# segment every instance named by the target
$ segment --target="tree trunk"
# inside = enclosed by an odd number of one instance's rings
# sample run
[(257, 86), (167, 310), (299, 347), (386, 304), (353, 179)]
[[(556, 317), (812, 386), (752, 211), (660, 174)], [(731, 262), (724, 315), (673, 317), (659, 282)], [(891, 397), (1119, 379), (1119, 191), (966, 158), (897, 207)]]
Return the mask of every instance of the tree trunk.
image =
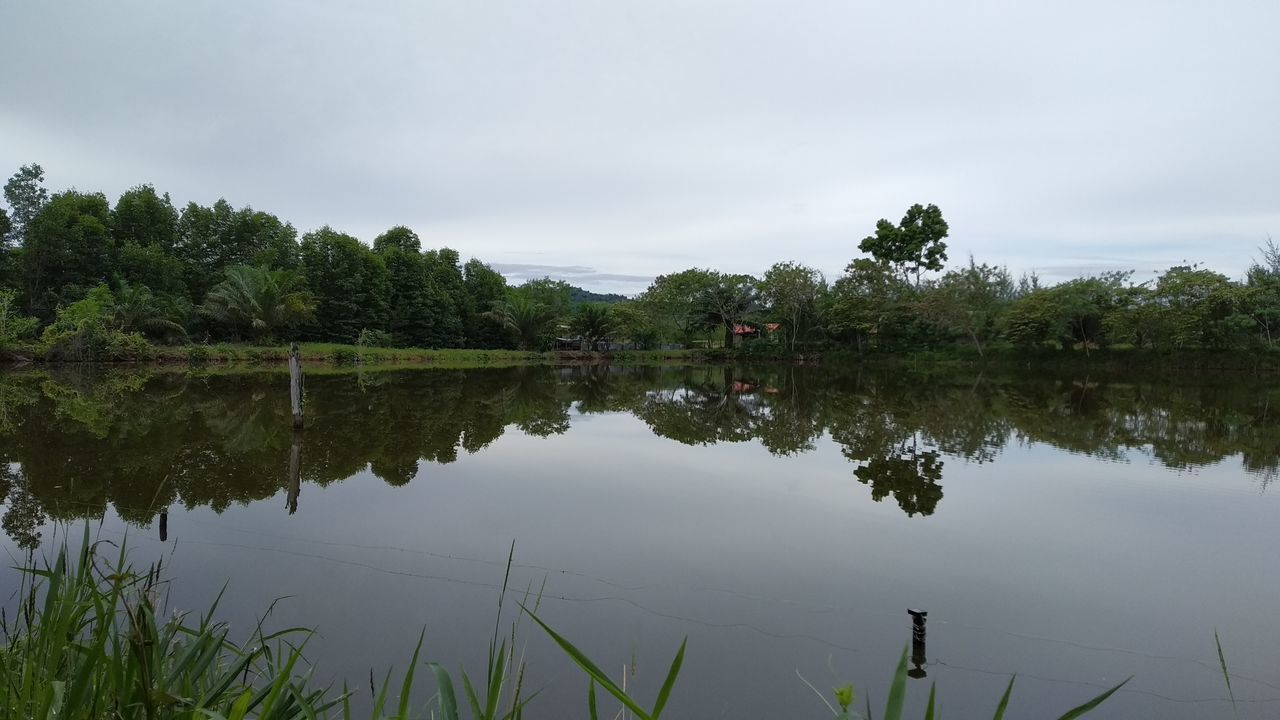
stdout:
[(725, 325), (725, 330), (724, 345), (725, 349), (731, 349), (733, 346), (734, 335), (733, 330), (733, 324), (727, 322)]
[(979, 354), (980, 358), (985, 358), (984, 351), (982, 345), (975, 332), (971, 331), (970, 332), (971, 337)]
[(294, 428), (300, 430), (303, 426), (303, 412), (302, 403), (303, 381), (302, 372), (300, 364), (300, 353), (297, 343), (292, 343), (289, 358), (290, 382), (290, 397)]

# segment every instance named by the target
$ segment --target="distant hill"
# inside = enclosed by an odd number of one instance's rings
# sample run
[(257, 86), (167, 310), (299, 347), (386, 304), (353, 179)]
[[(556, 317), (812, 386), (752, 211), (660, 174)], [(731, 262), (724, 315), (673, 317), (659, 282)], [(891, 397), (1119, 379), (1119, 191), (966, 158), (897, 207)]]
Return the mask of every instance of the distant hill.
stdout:
[(571, 301), (572, 305), (601, 303), (606, 304), (612, 304), (625, 301), (630, 299), (623, 295), (614, 293), (604, 294), (596, 293), (574, 286), (570, 286), (571, 294)]

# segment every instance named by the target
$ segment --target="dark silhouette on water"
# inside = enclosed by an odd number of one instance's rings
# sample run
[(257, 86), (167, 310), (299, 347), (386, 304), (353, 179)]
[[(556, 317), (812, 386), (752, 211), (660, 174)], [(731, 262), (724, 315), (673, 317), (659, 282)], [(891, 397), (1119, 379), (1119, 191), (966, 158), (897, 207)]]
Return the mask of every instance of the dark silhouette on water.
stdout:
[(914, 679), (922, 679), (928, 676), (924, 667), (927, 661), (926, 652), (926, 631), (927, 611), (908, 609), (908, 613), (912, 618), (912, 638), (910, 662), (914, 665), (908, 672), (908, 676)]
[(286, 504), (288, 509), (288, 514), (293, 515), (297, 510), (301, 479), (300, 472), (301, 464), (302, 434), (300, 430), (295, 429), (292, 434), (289, 456), (288, 478)]

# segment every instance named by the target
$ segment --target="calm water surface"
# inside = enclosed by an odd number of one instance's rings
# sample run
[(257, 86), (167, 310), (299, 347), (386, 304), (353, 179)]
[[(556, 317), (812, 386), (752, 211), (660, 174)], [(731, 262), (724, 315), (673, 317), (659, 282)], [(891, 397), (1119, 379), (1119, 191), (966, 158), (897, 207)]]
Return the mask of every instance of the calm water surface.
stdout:
[[(948, 717), (989, 716), (1011, 672), (1019, 673), (1010, 714), (1036, 718), (1063, 711), (1133, 674), (1134, 680), (1093, 717), (1231, 717), (1212, 637), (1222, 635), (1241, 717), (1280, 716), (1279, 499), (1268, 487), (1280, 466), (1280, 389), (1245, 378), (1111, 380), (1084, 376), (916, 376), (843, 370), (701, 367), (429, 370), (307, 376), (308, 429), (290, 431), (286, 375), (278, 373), (10, 373), (0, 376), (0, 442), (5, 550), (15, 558), (61, 533), (57, 521), (91, 517), (101, 538), (130, 537), (138, 563), (164, 557), (172, 576), (171, 606), (199, 610), (229, 581), (221, 614), (246, 632), (273, 600), (284, 597), (267, 624), (314, 626), (321, 635), (309, 646), (320, 676), (366, 682), (371, 668), (403, 667), (423, 626), (427, 657), (480, 673), (509, 547), (515, 540), (513, 587), (543, 589), (544, 619), (651, 698), (681, 638), (689, 637), (688, 657), (668, 714), (686, 718), (820, 718), (827, 712), (796, 673), (825, 689), (850, 679), (880, 707), (898, 654), (912, 640), (908, 607), (928, 610), (927, 643), (910, 697), (918, 717), (933, 681)], [(535, 627), (524, 626), (534, 718), (584, 715), (586, 681)], [(0, 569), (0, 602), (11, 605), (16, 573)]]

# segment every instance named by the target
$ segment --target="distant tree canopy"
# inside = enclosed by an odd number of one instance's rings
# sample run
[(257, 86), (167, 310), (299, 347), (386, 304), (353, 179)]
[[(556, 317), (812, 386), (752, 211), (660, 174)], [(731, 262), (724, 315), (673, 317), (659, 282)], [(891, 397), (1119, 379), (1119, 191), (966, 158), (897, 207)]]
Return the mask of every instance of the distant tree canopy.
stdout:
[(886, 219), (877, 221), (875, 234), (864, 238), (858, 248), (876, 259), (891, 266), (903, 276), (913, 276), (919, 285), (921, 271), (941, 271), (947, 258), (945, 240), (950, 230), (937, 205), (922, 206), (916, 203), (908, 209), (902, 219), (896, 226)]
[(269, 212), (218, 201), (207, 207), (191, 202), (180, 208), (150, 184), (136, 185), (112, 203), (103, 193), (46, 190), (40, 165), (22, 165), (4, 185), (5, 206), (0, 207), (0, 281), (7, 331), (0, 327), (0, 354), (40, 341), (54, 324), (85, 342), (98, 331), (120, 334), (103, 348), (145, 347), (148, 342), (244, 341), (265, 343), (299, 339), (353, 343), (363, 336), (405, 347), (550, 350), (553, 346), (651, 348), (669, 346), (773, 348), (780, 353), (835, 349), (899, 352), (966, 346), (983, 355), (992, 347), (1089, 350), (1117, 345), (1163, 350), (1273, 348), (1280, 339), (1280, 249), (1269, 240), (1241, 281), (1194, 265), (1175, 267), (1146, 282), (1135, 283), (1130, 272), (1108, 272), (1045, 286), (1036, 275), (1014, 280), (1006, 269), (969, 260), (967, 265), (946, 267), (949, 226), (937, 205), (911, 205), (897, 224), (882, 218), (841, 275), (828, 281), (819, 270), (794, 261), (777, 262), (760, 275), (695, 267), (658, 276), (638, 297), (594, 293), (547, 276), (512, 285), (489, 265), (447, 247), (429, 248), (411, 227), (392, 226), (368, 243), (328, 226), (305, 233)]

